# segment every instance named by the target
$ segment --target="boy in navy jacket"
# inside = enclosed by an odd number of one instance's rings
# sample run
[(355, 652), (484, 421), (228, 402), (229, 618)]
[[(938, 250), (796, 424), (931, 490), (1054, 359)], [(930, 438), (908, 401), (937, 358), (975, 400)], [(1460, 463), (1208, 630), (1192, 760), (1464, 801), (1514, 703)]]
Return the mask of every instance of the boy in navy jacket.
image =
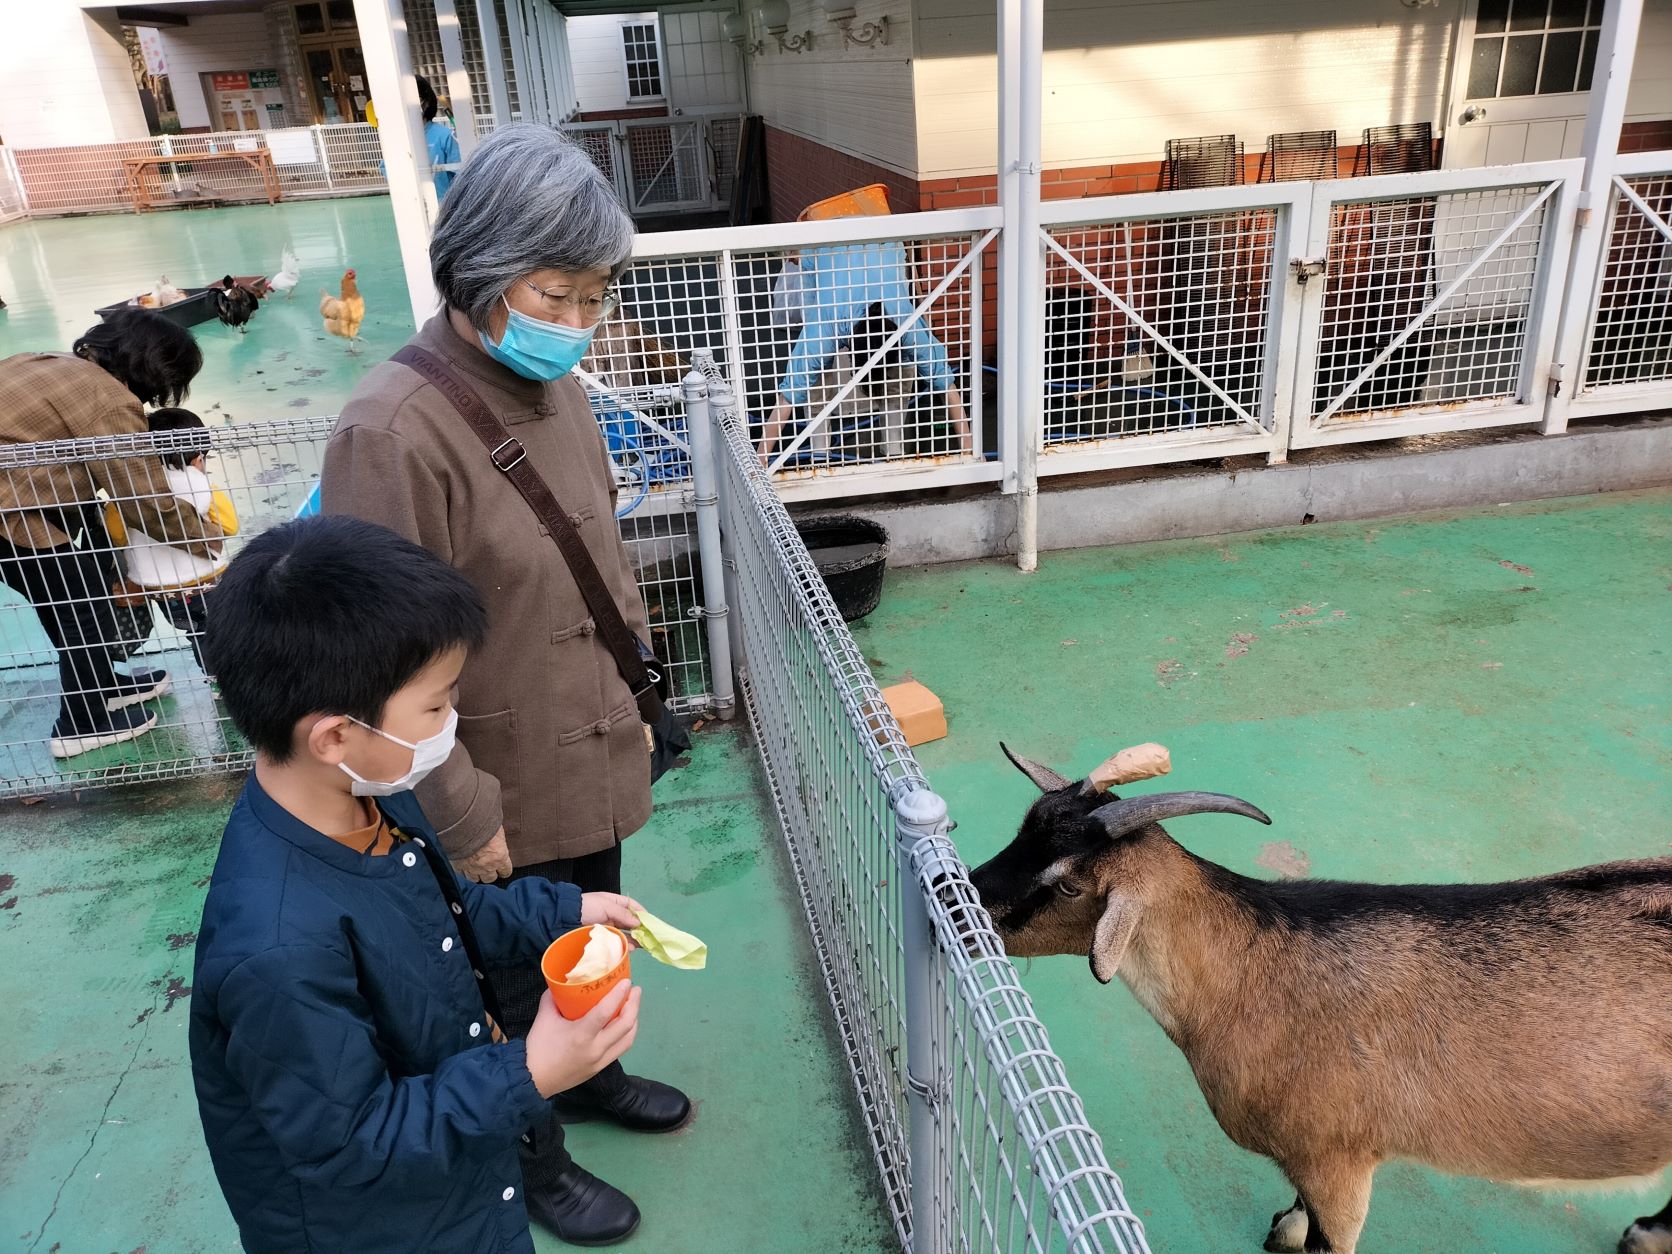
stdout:
[(507, 1041), (497, 1027), (483, 967), (537, 961), (553, 937), (584, 923), (636, 927), (635, 901), (528, 878), (501, 889), (456, 876), (410, 789), (450, 753), (456, 718), (450, 697), (468, 649), (481, 641), (486, 617), (470, 581), (428, 552), (371, 523), (331, 516), (285, 524), (254, 539), (220, 580), (205, 643), (231, 718), (256, 751), (256, 767), (228, 821), (197, 938), (190, 1035), (194, 1079), (205, 1135), (219, 1181), (250, 1254), (321, 1250), (532, 1254), (517, 1145), (551, 1117), (547, 1098), (589, 1077), (629, 1049), (636, 1032), (640, 991), (623, 983), (581, 1021), (562, 1020), (547, 995), (526, 1041)]

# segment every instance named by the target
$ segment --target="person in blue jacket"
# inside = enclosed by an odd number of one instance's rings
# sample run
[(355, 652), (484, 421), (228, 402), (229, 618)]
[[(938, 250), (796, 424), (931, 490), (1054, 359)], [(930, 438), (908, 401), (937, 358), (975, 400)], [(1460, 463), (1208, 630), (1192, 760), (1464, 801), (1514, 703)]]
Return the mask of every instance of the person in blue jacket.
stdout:
[[(460, 148), (453, 128), (438, 119), (439, 101), (433, 86), (425, 76), (415, 76), (420, 102), (429, 162), (432, 168), (442, 165), (458, 166), (462, 160)], [(455, 177), (456, 170), (436, 170), (433, 176), (438, 202), (444, 198)]]
[(498, 888), (457, 876), (410, 788), (450, 752), (456, 719), (450, 697), (467, 653), (485, 634), (483, 602), (464, 574), (384, 528), (344, 516), (292, 521), (256, 537), (222, 575), (205, 645), (232, 720), (255, 750), (256, 766), (227, 822), (197, 938), (189, 1037), (195, 1089), (212, 1164), (249, 1254), (289, 1254), (301, 1250), (449, 1254), (533, 1250), (517, 1147), (555, 1117), (548, 1101), (623, 1055), (636, 1037), (640, 992), (624, 982), (581, 1020), (561, 1019), (546, 993), (527, 1041), (504, 1038), (485, 967), (538, 961), (551, 939), (581, 924), (638, 925), (632, 899), (529, 878)]

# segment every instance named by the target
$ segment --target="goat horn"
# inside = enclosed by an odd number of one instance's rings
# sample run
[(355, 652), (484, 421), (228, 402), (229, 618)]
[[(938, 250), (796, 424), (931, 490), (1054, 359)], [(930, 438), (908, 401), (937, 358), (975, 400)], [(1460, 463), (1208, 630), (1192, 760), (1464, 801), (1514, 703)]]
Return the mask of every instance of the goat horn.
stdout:
[(1090, 817), (1103, 825), (1111, 839), (1118, 839), (1145, 826), (1178, 817), (1201, 813), (1226, 813), (1240, 815), (1269, 825), (1271, 820), (1265, 813), (1246, 801), (1229, 795), (1196, 791), (1164, 793), (1121, 799), (1098, 808)]
[(1000, 747), (1008, 759), (1043, 792), (1050, 792), (1069, 787), (1073, 782), (1054, 770), (1012, 752), (1004, 743), (1000, 741)]

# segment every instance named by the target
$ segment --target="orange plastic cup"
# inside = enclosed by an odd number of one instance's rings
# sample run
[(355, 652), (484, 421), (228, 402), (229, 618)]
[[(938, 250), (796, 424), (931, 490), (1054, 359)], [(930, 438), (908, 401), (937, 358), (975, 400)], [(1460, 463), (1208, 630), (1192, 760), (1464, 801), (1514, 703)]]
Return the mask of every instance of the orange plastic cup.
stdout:
[(609, 927), (623, 941), (623, 956), (615, 968), (599, 979), (579, 984), (572, 984), (567, 981), (567, 974), (580, 959), (590, 938), (592, 927), (587, 925), (564, 934), (549, 945), (541, 960), (541, 968), (559, 1013), (568, 1020), (579, 1020), (595, 1007), (614, 986), (629, 976), (631, 943), (617, 928)]

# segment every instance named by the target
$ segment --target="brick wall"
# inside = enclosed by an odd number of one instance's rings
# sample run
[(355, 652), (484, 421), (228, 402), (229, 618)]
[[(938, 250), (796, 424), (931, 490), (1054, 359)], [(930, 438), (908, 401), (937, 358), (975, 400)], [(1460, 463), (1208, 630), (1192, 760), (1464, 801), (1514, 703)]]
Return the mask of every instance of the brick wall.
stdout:
[(1623, 125), (1618, 151), (1631, 153), (1667, 149), (1672, 149), (1672, 120), (1655, 120), (1657, 121), (1628, 122)]
[(912, 212), (921, 207), (918, 179), (769, 125), (766, 129), (768, 180), (773, 221), (792, 221), (807, 206), (825, 198), (875, 182), (886, 186), (891, 207), (895, 212)]

